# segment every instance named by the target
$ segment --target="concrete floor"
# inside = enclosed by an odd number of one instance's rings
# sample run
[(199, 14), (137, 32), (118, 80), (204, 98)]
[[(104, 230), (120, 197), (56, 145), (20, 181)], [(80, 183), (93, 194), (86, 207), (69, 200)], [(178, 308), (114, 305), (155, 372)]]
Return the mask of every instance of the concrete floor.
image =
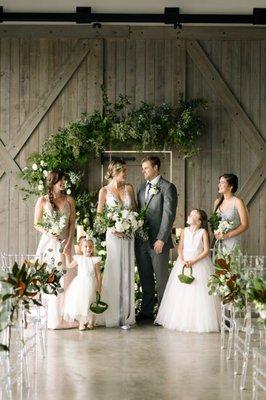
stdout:
[(37, 377), (38, 384), (36, 393), (23, 396), (24, 398), (43, 400), (51, 399), (64, 400), (156, 400), (244, 400), (251, 399), (251, 391), (247, 390), (241, 393), (238, 389), (239, 378), (233, 379), (233, 361), (226, 361), (223, 353), (220, 352), (220, 334), (193, 334), (172, 332), (162, 328), (151, 325), (135, 326), (129, 331), (123, 331), (119, 329), (112, 329), (98, 328), (93, 331), (78, 332), (78, 330), (48, 331), (48, 350), (47, 359), (42, 361), (39, 365)]

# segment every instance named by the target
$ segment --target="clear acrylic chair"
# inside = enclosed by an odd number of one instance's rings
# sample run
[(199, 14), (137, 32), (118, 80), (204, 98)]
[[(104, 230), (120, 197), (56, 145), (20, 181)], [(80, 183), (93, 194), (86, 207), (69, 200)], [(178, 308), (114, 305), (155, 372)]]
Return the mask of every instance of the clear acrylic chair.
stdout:
[(258, 390), (262, 390), (262, 391), (266, 392), (266, 347), (262, 347), (264, 348), (253, 348), (253, 377), (252, 396), (252, 400), (258, 400)]
[[(9, 320), (6, 328), (1, 331), (0, 338), (1, 343), (9, 347), (9, 351), (3, 352), (0, 353), (0, 393), (3, 399), (7, 399), (24, 398), (24, 394), (32, 389), (36, 390), (37, 386), (38, 345), (37, 344), (38, 334), (37, 330), (31, 330), (25, 329), (25, 314), (26, 310), (22, 304), (19, 308), (17, 318), (12, 322), (12, 327)], [(33, 357), (34, 362), (30, 362)]]
[[(235, 317), (236, 311), (234, 305), (231, 303), (227, 304), (223, 304), (221, 301), (221, 349), (225, 349), (226, 347), (226, 357), (228, 360), (232, 358), (233, 341), (234, 333)], [(225, 344), (226, 338), (226, 332), (228, 332), (228, 337), (227, 344)]]
[[(247, 300), (244, 318), (234, 318), (234, 376), (238, 375), (239, 371), (239, 357), (241, 357), (242, 363), (241, 369), (240, 388), (241, 390), (245, 389), (246, 385), (247, 371), (251, 352), (254, 346), (261, 348), (266, 345), (266, 327), (259, 322), (259, 315), (252, 303), (248, 303), (248, 298)], [(251, 279), (255, 277), (265, 279), (265, 257), (261, 256), (249, 256), (249, 261), (244, 267), (248, 273)]]

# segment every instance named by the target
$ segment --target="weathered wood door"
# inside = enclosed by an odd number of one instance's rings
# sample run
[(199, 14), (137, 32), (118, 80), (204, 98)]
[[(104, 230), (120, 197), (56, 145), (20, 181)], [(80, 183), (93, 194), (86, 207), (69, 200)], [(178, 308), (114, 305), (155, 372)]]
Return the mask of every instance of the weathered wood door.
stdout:
[[(240, 195), (248, 205), (251, 217), (251, 227), (244, 240), (246, 247), (251, 254), (265, 253), (265, 183), (266, 89), (266, 48), (265, 31), (258, 29), (224, 28), (184, 28), (180, 33), (169, 28), (105, 27), (101, 30), (95, 30), (84, 27), (30, 27), (4, 27), (0, 29), (0, 237), (0, 250), (15, 252), (34, 252), (39, 239), (33, 228), (33, 210), (34, 200), (24, 203), (14, 184), (20, 184), (17, 173), (25, 166), (28, 155), (40, 149), (46, 137), (71, 121), (76, 119), (84, 112), (91, 112), (95, 107), (102, 109), (100, 86), (104, 83), (111, 101), (118, 99), (120, 93), (131, 97), (132, 107), (144, 101), (159, 103), (166, 101), (176, 105), (181, 91), (188, 97), (203, 97), (209, 102), (209, 109), (202, 114), (206, 121), (205, 135), (198, 141), (201, 151), (198, 156), (184, 162), (173, 151), (171, 174), (179, 192), (178, 225), (184, 224), (186, 212), (195, 207), (201, 207), (210, 213), (217, 190), (218, 176), (225, 172), (235, 172), (240, 178)], [(96, 159), (88, 164), (87, 177), (89, 188), (96, 189), (101, 185), (102, 172), (100, 159)], [(140, 181), (139, 163), (142, 156), (138, 155), (129, 169), (129, 179), (137, 185)], [(169, 170), (168, 159), (165, 159), (165, 174)]]

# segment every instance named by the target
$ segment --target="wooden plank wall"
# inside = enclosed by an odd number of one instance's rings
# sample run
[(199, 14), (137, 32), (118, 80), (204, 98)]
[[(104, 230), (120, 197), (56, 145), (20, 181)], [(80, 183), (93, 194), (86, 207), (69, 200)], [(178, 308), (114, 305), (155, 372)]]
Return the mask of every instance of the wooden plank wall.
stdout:
[[(205, 114), (207, 121), (207, 133), (200, 143), (202, 150), (199, 156), (189, 160), (186, 174), (187, 206), (189, 210), (197, 205), (209, 211), (217, 192), (218, 177), (223, 173), (232, 172), (239, 176), (239, 186), (241, 187), (255, 167), (258, 161), (257, 156), (247, 144), (238, 128), (229, 117), (224, 107), (192, 61), (188, 56), (187, 61), (187, 97), (201, 96), (207, 99), (209, 103), (209, 109)], [(254, 124), (265, 137), (265, 66), (265, 41), (244, 41), (200, 41), (201, 45), (225, 80), (229, 85), (232, 91)], [(258, 254), (265, 251), (265, 184), (256, 194), (249, 206), (251, 224), (250, 229), (244, 236), (242, 244), (254, 254)]]
[[(180, 194), (178, 214), (178, 224), (184, 221), (185, 213), (194, 207), (201, 207), (209, 213), (217, 193), (218, 176), (224, 172), (235, 172), (240, 178), (240, 186), (242, 186), (259, 159), (242, 137), (238, 127), (231, 121), (225, 108), (186, 51), (186, 31), (181, 34), (185, 37), (178, 40), (172, 34), (164, 37), (160, 28), (146, 31), (137, 29), (129, 37), (124, 26), (116, 29), (109, 37), (97, 37), (97, 31), (93, 39), (87, 39), (89, 44), (89, 52), (53, 104), (18, 155), (15, 160), (22, 169), (29, 154), (40, 149), (43, 142), (48, 135), (55, 132), (70, 121), (79, 117), (81, 113), (102, 107), (100, 89), (101, 83), (105, 84), (111, 101), (117, 100), (120, 93), (130, 96), (133, 106), (138, 105), (144, 100), (154, 102), (158, 104), (165, 101), (176, 104), (178, 100), (178, 92), (184, 92), (188, 98), (198, 96), (208, 99), (209, 109), (203, 113), (207, 124), (206, 132), (200, 141), (201, 151), (200, 155), (185, 162), (174, 155), (173, 170), (173, 179)], [(0, 133), (1, 139), (6, 146), (19, 133), (18, 128), (37, 106), (39, 100), (67, 62), (77, 44), (78, 37), (42, 37), (33, 38), (23, 34), (23, 29), (18, 37), (7, 37), (6, 33), (1, 32), (0, 49)], [(266, 41), (259, 37), (253, 40), (238, 37), (237, 29), (234, 40), (225, 33), (223, 38), (212, 39), (211, 32), (198, 35), (200, 44), (231, 89), (248, 115), (262, 135), (266, 136), (266, 119), (265, 115), (266, 93), (265, 77), (266, 73), (265, 58)], [(25, 204), (5, 173), (0, 180), (0, 250), (14, 252), (34, 252), (39, 238), (32, 228), (33, 220), (33, 200)], [(243, 242), (251, 254), (265, 253), (265, 185), (256, 193), (249, 206), (251, 217), (251, 228)], [(91, 190), (99, 187), (101, 170), (99, 161), (92, 160), (87, 166), (85, 183)], [(197, 40), (197, 34), (194, 28), (192, 37)]]

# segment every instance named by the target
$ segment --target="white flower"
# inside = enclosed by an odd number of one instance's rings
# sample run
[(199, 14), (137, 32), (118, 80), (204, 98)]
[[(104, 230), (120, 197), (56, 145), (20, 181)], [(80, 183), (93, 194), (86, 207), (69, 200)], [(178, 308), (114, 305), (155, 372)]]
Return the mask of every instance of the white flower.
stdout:
[(43, 184), (39, 184), (38, 186), (38, 190), (41, 191), (43, 191), (44, 187)]
[(47, 178), (48, 172), (47, 170), (43, 170), (43, 174), (45, 178), (46, 176)]
[(38, 168), (38, 167), (36, 163), (35, 162), (32, 166), (32, 168), (35, 172)]
[(129, 210), (125, 209), (122, 211), (122, 217), (123, 219), (127, 219), (128, 218), (130, 214)]
[(99, 256), (105, 256), (106, 255), (106, 251), (104, 250), (100, 250), (98, 253)]
[(84, 218), (83, 223), (85, 224), (89, 224), (89, 219), (88, 218)]
[(106, 241), (102, 241), (101, 244), (102, 247), (106, 247)]
[(116, 222), (114, 227), (116, 232), (120, 232), (121, 233), (125, 231), (125, 227), (123, 222), (122, 221), (118, 221)]
[(41, 167), (42, 166), (46, 165), (45, 164), (45, 163), (42, 159), (40, 162)]
[(26, 165), (23, 169), (23, 171), (27, 171), (28, 169), (28, 167)]
[(71, 190), (69, 189), (67, 189), (66, 193), (68, 194), (66, 195), (70, 195), (71, 194)]
[(149, 195), (156, 195), (159, 191), (158, 187), (156, 186), (152, 186), (150, 190), (149, 191)]

